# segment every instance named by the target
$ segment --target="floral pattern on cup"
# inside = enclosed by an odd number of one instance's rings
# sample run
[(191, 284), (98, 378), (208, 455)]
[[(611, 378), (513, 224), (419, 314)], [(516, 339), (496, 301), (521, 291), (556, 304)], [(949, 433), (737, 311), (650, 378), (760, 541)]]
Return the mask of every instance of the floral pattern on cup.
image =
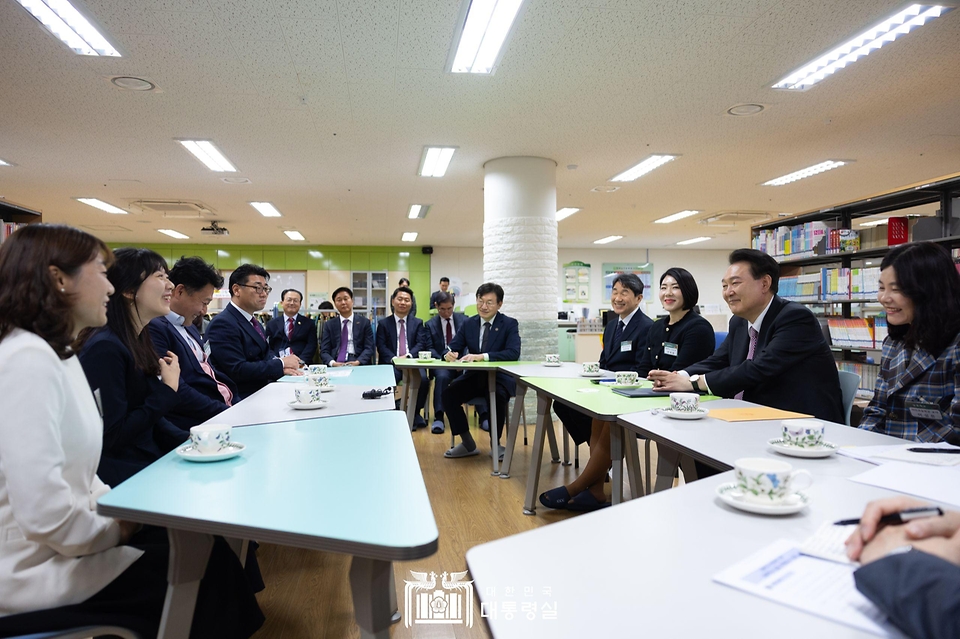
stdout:
[(599, 362), (586, 362), (582, 364), (582, 372), (585, 374), (596, 374), (600, 372)]
[(824, 442), (825, 426), (822, 422), (816, 420), (802, 419), (795, 420), (786, 420), (782, 421), (782, 438), (785, 444), (796, 446), (802, 448), (816, 448), (822, 446)]
[(738, 490), (742, 493), (743, 499), (757, 503), (768, 504), (778, 504), (801, 489), (809, 487), (813, 482), (812, 477), (807, 470), (793, 470), (791, 465), (785, 462), (763, 458), (743, 458), (735, 461), (735, 477)]
[(621, 386), (636, 385), (639, 381), (639, 373), (632, 371), (622, 371), (615, 373), (616, 384)]
[(300, 388), (296, 389), (296, 401), (301, 404), (311, 404), (319, 402), (321, 399), (321, 392), (319, 387), (309, 387), (305, 388)]
[(327, 366), (322, 364), (311, 364), (307, 366), (307, 373), (310, 375), (319, 375), (326, 374), (327, 370)]
[(671, 393), (669, 397), (671, 402), (671, 410), (678, 412), (691, 413), (699, 411), (699, 395), (696, 393)]
[(331, 383), (329, 375), (325, 374), (320, 375), (310, 375), (306, 376), (306, 382), (309, 386), (320, 387), (329, 387)]
[(200, 453), (207, 454), (211, 454), (216, 453), (230, 446), (230, 437), (231, 427), (224, 425), (210, 424), (212, 425), (201, 425), (191, 428), (190, 433), (190, 439), (192, 444)]
[(560, 358), (559, 354), (545, 354), (545, 363), (550, 364), (560, 364)]
[(418, 354), (418, 358), (425, 361), (427, 360), (431, 360), (433, 359), (432, 352), (430, 351), (420, 351)]

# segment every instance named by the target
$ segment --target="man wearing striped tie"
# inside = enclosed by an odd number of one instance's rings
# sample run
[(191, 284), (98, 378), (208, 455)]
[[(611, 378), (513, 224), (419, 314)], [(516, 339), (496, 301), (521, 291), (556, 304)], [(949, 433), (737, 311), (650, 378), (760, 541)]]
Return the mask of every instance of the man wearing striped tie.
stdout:
[[(436, 304), (437, 314), (425, 323), (420, 332), (420, 339), (417, 348), (417, 352), (430, 350), (434, 359), (441, 359), (445, 353), (449, 344), (468, 318), (465, 314), (454, 311), (454, 298), (451, 293), (443, 291), (437, 291), (433, 297)], [(434, 419), (431, 429), (431, 433), (440, 434), (444, 433), (444, 411), (442, 399), (442, 395), (448, 384), (458, 372), (448, 369), (435, 369), (430, 372), (435, 381), (434, 398)]]

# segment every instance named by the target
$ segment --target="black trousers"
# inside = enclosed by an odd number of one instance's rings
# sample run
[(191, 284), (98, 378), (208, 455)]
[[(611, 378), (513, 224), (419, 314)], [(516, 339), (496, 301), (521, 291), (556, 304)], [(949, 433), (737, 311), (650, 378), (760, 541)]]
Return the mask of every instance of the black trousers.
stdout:
[(589, 443), (592, 431), (592, 418), (562, 403), (556, 402), (553, 405), (553, 409), (576, 445), (584, 443)]
[[(166, 529), (147, 527), (132, 538), (130, 545), (144, 550), (144, 554), (112, 582), (82, 603), (51, 609), (0, 617), (0, 638), (93, 625), (116, 625), (134, 630), (146, 638), (157, 636), (167, 587), (167, 570), (169, 555), (169, 546)], [(263, 625), (264, 617), (250, 588), (238, 558), (222, 538), (216, 537), (204, 576), (200, 584), (190, 637), (194, 639), (247, 639)]]
[[(469, 371), (452, 380), (442, 394), (443, 406), (453, 434), (459, 435), (467, 431), (469, 427), (468, 421), (462, 405), (466, 402), (476, 398), (488, 399), (489, 395), (488, 386), (488, 373)], [(496, 389), (497, 431), (497, 440), (502, 435), (510, 394), (506, 388), (499, 384)]]

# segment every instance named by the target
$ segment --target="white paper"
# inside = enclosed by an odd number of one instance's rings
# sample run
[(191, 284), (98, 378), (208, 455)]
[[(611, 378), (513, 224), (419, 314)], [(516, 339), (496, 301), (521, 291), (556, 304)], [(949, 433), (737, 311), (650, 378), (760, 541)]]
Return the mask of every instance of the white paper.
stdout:
[(943, 442), (932, 444), (926, 444), (918, 442), (912, 442), (907, 444), (857, 447), (842, 447), (838, 450), (838, 454), (876, 465), (884, 464), (890, 461), (898, 461), (939, 466), (947, 466), (960, 465), (960, 455), (921, 453), (910, 452), (908, 448), (938, 448), (953, 449), (958, 447)]
[(841, 526), (835, 525), (830, 522), (824, 522), (814, 535), (803, 542), (799, 549), (803, 554), (847, 565), (857, 565), (853, 562), (846, 556), (845, 540), (857, 529), (857, 525), (849, 525)]
[(770, 600), (882, 637), (902, 637), (886, 620), (882, 612), (856, 590), (853, 575), (854, 567), (803, 555), (795, 541), (780, 540), (713, 577), (715, 581)]
[(352, 371), (352, 367), (343, 367), (338, 370), (328, 368), (325, 374), (332, 378), (346, 377), (350, 375)]
[(956, 506), (960, 506), (960, 469), (956, 466), (942, 467), (893, 461), (890, 461), (870, 470), (849, 478), (853, 481)]

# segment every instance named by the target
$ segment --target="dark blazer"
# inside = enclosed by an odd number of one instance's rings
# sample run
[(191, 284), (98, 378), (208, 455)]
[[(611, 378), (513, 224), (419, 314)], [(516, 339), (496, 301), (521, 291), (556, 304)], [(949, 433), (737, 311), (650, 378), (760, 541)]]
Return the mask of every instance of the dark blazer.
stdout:
[(913, 639), (955, 639), (960, 636), (960, 617), (957, 613), (960, 608), (960, 567), (935, 556), (916, 550), (889, 555), (862, 567), (853, 572), (857, 589), (880, 609), (893, 624)]
[[(193, 351), (170, 321), (162, 317), (151, 321), (148, 326), (155, 349), (159, 357), (165, 356), (167, 351), (173, 352), (178, 358), (181, 373), (179, 387), (177, 392), (178, 404), (167, 414), (167, 418), (176, 425), (186, 430), (215, 416), (227, 408), (222, 396), (215, 381), (205, 373)], [(231, 379), (214, 368), (214, 372), (218, 380), (229, 388), (235, 400), (239, 400), (238, 389)], [(204, 340), (192, 324), (187, 324), (186, 331), (203, 347)]]
[(188, 439), (189, 434), (164, 418), (178, 403), (177, 393), (154, 376), (148, 375), (136, 368), (130, 351), (109, 327), (104, 327), (86, 341), (79, 354), (79, 359), (91, 388), (99, 398), (103, 419), (103, 449), (97, 474), (108, 485), (115, 486), (145, 467)]
[(207, 339), (211, 346), (211, 362), (215, 369), (225, 372), (236, 384), (241, 398), (249, 396), (267, 384), (283, 376), (283, 364), (269, 348), (267, 341), (260, 337), (254, 328), (232, 304), (229, 304), (211, 320), (206, 332)]
[[(627, 371), (636, 370), (638, 366), (646, 345), (648, 331), (654, 322), (638, 308), (632, 319), (626, 326), (618, 343), (613, 344), (613, 338), (619, 318), (609, 320), (603, 334), (603, 348), (599, 360), (599, 364), (602, 369), (613, 371)], [(630, 350), (622, 350), (622, 344), (630, 342)]]
[[(438, 290), (431, 293), (430, 302), (430, 308), (433, 309), (437, 307), (437, 301), (440, 295), (444, 291)], [(452, 291), (446, 291), (453, 297), (455, 305), (455, 296)]]
[[(376, 333), (376, 345), (378, 360), (381, 364), (391, 364), (394, 357), (398, 356), (397, 348), (398, 336), (398, 325), (395, 315), (390, 315), (378, 321)], [(416, 357), (419, 334), (423, 329), (423, 321), (409, 314), (405, 319), (406, 323), (407, 352)]]
[[(520, 359), (521, 342), (517, 320), (498, 312), (494, 319), (486, 351), (480, 350), (481, 336), (481, 317), (477, 315), (467, 319), (462, 326), (462, 330), (458, 331), (450, 345), (450, 350), (456, 352), (462, 357), (466, 350), (476, 354), (486, 353), (491, 361), (515, 361)], [(498, 372), (496, 376), (498, 387), (502, 388), (510, 395), (514, 395), (516, 387), (515, 379), (505, 373)], [(468, 371), (464, 375), (486, 374), (486, 372)]]
[[(373, 330), (369, 320), (360, 314), (354, 313), (353, 330), (354, 347), (356, 351), (355, 358), (362, 365), (369, 365), (374, 363), (375, 345)], [(336, 360), (340, 347), (340, 339), (343, 317), (339, 314), (325, 322), (320, 345), (322, 363), (327, 364)]]
[[(442, 319), (439, 315), (435, 315), (426, 322), (419, 333), (419, 341), (416, 352), (429, 350), (434, 358), (438, 359), (442, 358), (446, 350), (445, 337)], [(454, 312), (452, 316), (455, 334), (454, 339), (461, 331), (464, 324), (469, 318), (463, 313)], [(468, 346), (463, 352), (459, 352), (461, 357), (470, 352)]]
[(267, 323), (265, 331), (268, 338), (270, 351), (275, 354), (285, 348), (290, 347), (292, 352), (298, 356), (306, 363), (312, 363), (318, 344), (316, 326), (313, 320), (300, 314), (296, 315), (294, 321), (294, 330), (292, 342), (288, 340), (286, 331), (287, 315), (281, 314), (281, 317), (273, 318)]
[(743, 400), (784, 410), (812, 414), (819, 419), (839, 423), (845, 422), (837, 366), (816, 318), (809, 309), (795, 302), (786, 301), (775, 295), (763, 320), (753, 361), (746, 361), (749, 345), (748, 321), (736, 316), (730, 320), (728, 336), (711, 357), (684, 369), (690, 374), (706, 374), (706, 381), (713, 394), (729, 398), (744, 390)]
[[(674, 325), (669, 325), (669, 317), (656, 320), (649, 331), (637, 371), (641, 377), (646, 377), (651, 370), (679, 371), (707, 358), (715, 351), (715, 331), (707, 320), (691, 310)], [(677, 348), (677, 355), (669, 355), (664, 351), (667, 343), (675, 344)]]

